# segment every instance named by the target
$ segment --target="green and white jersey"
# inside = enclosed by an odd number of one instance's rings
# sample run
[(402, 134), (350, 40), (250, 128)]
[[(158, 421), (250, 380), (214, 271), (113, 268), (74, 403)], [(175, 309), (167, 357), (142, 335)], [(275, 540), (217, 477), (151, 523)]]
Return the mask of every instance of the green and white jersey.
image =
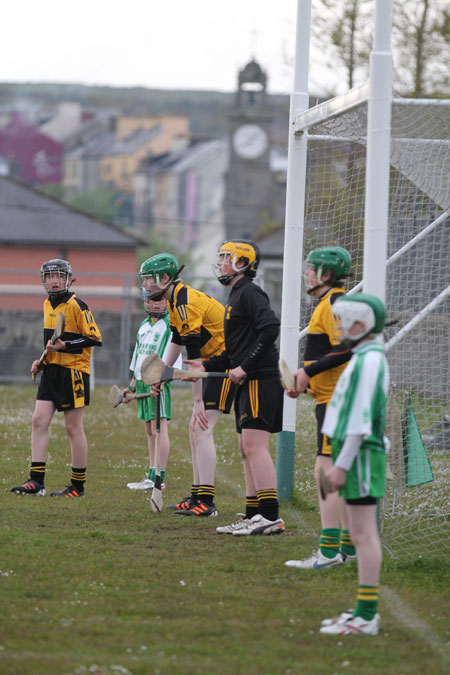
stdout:
[(385, 355), (383, 345), (376, 341), (369, 341), (361, 344), (355, 348), (351, 359), (339, 379), (327, 409), (322, 431), (327, 436), (332, 439), (333, 456), (335, 460), (348, 434), (364, 436), (361, 448), (385, 452), (384, 431), (385, 431), (386, 405), (389, 386), (389, 369)]
[(153, 322), (149, 315), (141, 324), (138, 330), (135, 348), (130, 365), (130, 369), (133, 373), (133, 377), (137, 380), (141, 380), (141, 366), (146, 357), (156, 352), (162, 358), (163, 358), (171, 338), (171, 332), (169, 314), (168, 311), (165, 316)]

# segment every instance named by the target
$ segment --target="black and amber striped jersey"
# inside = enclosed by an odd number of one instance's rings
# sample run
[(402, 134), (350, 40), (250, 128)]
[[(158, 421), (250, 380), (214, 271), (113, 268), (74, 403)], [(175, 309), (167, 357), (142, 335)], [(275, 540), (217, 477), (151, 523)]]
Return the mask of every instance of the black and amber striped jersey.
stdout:
[(57, 323), (58, 313), (63, 312), (65, 319), (65, 329), (61, 338), (66, 344), (66, 350), (47, 353), (46, 362), (89, 374), (90, 359), (93, 346), (102, 346), (102, 337), (94, 318), (87, 305), (73, 293), (67, 292), (64, 296), (56, 298), (47, 298), (44, 302), (43, 308), (44, 314), (44, 347), (52, 336)]
[(186, 347), (188, 358), (206, 360), (223, 351), (225, 347), (224, 336), (224, 315), (225, 309), (219, 301), (179, 281), (174, 288), (172, 296), (168, 303), (173, 342)]
[(340, 339), (337, 323), (332, 311), (332, 305), (346, 290), (342, 287), (333, 287), (323, 293), (313, 313), (307, 329), (306, 344), (304, 355), (304, 367), (306, 374), (311, 377), (308, 389), (308, 393), (314, 397), (319, 404), (329, 402), (340, 375), (351, 356), (350, 350), (339, 347)]

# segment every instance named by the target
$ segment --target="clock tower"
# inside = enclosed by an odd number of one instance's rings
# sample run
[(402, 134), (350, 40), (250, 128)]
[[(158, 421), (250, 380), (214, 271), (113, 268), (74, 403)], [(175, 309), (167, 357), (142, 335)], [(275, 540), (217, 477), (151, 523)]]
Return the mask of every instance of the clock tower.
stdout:
[(252, 59), (238, 74), (238, 88), (234, 103), (229, 115), (229, 164), (225, 179), (226, 185), (224, 208), (226, 238), (256, 238), (264, 221), (265, 212), (270, 215), (273, 179), (270, 167), (270, 130), (272, 117), (266, 94), (267, 76), (258, 63)]

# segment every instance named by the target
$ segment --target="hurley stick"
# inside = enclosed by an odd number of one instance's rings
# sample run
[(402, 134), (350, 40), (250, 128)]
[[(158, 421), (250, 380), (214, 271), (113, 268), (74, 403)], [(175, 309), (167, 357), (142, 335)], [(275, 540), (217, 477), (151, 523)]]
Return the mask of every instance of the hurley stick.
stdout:
[(161, 481), (160, 452), (160, 400), (161, 396), (159, 392), (156, 401), (156, 416), (155, 425), (156, 429), (155, 444), (155, 479), (151, 497), (151, 507), (154, 512), (160, 513), (163, 507), (163, 503)]
[(151, 392), (136, 393), (128, 392), (125, 396), (122, 396), (121, 391), (117, 385), (112, 385), (109, 396), (109, 401), (114, 409), (125, 400), (139, 399), (146, 398), (151, 396)]
[(294, 374), (290, 370), (287, 364), (284, 359), (280, 358), (279, 363), (279, 367), (281, 378), (281, 383), (284, 389), (296, 390), (296, 382)]
[(163, 382), (174, 380), (189, 380), (192, 378), (204, 379), (209, 378), (228, 378), (229, 374), (225, 372), (206, 372), (194, 370), (187, 371), (179, 369), (166, 365), (158, 355), (155, 353), (148, 356), (143, 362), (141, 368), (141, 373), (142, 379), (146, 385), (151, 386)]
[[(55, 329), (51, 338), (51, 344), (55, 344), (56, 340), (60, 338), (64, 332), (65, 324), (65, 316), (61, 311), (58, 315), (57, 322)], [(42, 365), (48, 353), (47, 349), (45, 349), (40, 358), (37, 366), (39, 370), (42, 368)], [(36, 378), (36, 373), (33, 373), (32, 378), (34, 381)]]

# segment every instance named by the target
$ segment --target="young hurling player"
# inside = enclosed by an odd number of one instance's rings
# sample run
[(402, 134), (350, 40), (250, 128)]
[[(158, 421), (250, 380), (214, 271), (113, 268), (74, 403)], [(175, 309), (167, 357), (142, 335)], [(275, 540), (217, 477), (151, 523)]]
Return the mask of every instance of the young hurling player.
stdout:
[(224, 371), (230, 368), (230, 378), (237, 386), (235, 398), (235, 412), (240, 451), (243, 458), (246, 493), (246, 512), (233, 524), (217, 528), (217, 534), (232, 534), (238, 536), (279, 534), (285, 530), (284, 522), (279, 516), (275, 469), (269, 450), (270, 433), (280, 432), (282, 428), (283, 392), (280, 382), (278, 363), (279, 356), (275, 344), (279, 331), (279, 321), (270, 306), (268, 297), (262, 289), (253, 283), (260, 260), (259, 248), (253, 241), (237, 239), (225, 242), (218, 251), (215, 269), (220, 282), (231, 288), (225, 311), (224, 329), (226, 351), (205, 361), (201, 365), (188, 361), (190, 367), (208, 371)]
[[(143, 291), (144, 301), (144, 308), (148, 315), (139, 327), (134, 351), (130, 365), (132, 376), (130, 383), (122, 392), (124, 403), (128, 403), (131, 399), (126, 399), (126, 392), (150, 393), (151, 389), (141, 380), (141, 366), (146, 357), (155, 352), (163, 359), (172, 335), (166, 300), (153, 301), (148, 299), (146, 291)], [(148, 475), (144, 480), (127, 484), (128, 489), (141, 490), (146, 490), (154, 488), (155, 468), (156, 398), (149, 397), (137, 400), (138, 418), (144, 421), (149, 453), (149, 470)], [(167, 383), (161, 388), (160, 405), (160, 429), (161, 481), (164, 486), (165, 471), (170, 449), (168, 430), (168, 422), (171, 418), (171, 383)]]
[(355, 609), (343, 613), (336, 619), (328, 619), (323, 622), (319, 632), (336, 635), (377, 635), (380, 627), (380, 617), (378, 613), (379, 579), (382, 555), (377, 523), (377, 500), (385, 494), (386, 440), (384, 436), (389, 377), (389, 371), (381, 335), (385, 321), (385, 307), (381, 300), (374, 296), (363, 293), (340, 298), (335, 304), (333, 310), (340, 322), (342, 339), (352, 346), (352, 358), (340, 377), (327, 410), (322, 430), (332, 441), (333, 465), (325, 472), (333, 490), (339, 490), (346, 502), (351, 536), (357, 551), (359, 585)]
[[(11, 488), (12, 492), (22, 495), (26, 494), (42, 496), (46, 494), (44, 484), (49, 437), (49, 426), (55, 411), (64, 412), (65, 429), (70, 441), (72, 461), (71, 483), (60, 491), (50, 492), (51, 496), (70, 498), (84, 497), (88, 448), (83, 425), (83, 408), (89, 404), (90, 394), (89, 385), (91, 348), (102, 346), (101, 334), (87, 305), (69, 290), (73, 280), (71, 266), (66, 260), (54, 259), (43, 263), (40, 272), (42, 282), (48, 297), (44, 302), (44, 344), (48, 353), (45, 360), (32, 419), (32, 460), (29, 478), (24, 484)], [(53, 345), (50, 339), (56, 326), (58, 315), (61, 311), (65, 316), (65, 329), (63, 335)], [(31, 374), (39, 372), (37, 359), (31, 365)]]
[[(335, 386), (351, 355), (350, 350), (341, 346), (333, 311), (334, 302), (345, 294), (344, 279), (350, 275), (351, 258), (347, 250), (339, 247), (332, 246), (315, 249), (306, 257), (304, 274), (307, 293), (319, 300), (307, 328), (306, 345), (304, 355), (304, 366), (296, 371), (296, 391), (288, 390), (287, 394), (293, 398), (305, 391), (316, 399), (316, 410), (318, 451), (315, 466), (315, 478), (317, 483), (321, 466), (325, 470), (331, 466), (331, 447), (327, 438), (321, 431), (324, 416)], [(300, 560), (290, 560), (284, 563), (288, 566), (303, 569), (322, 569), (343, 564), (355, 557), (355, 549), (350, 539), (343, 501), (336, 492), (324, 502), (318, 490), (321, 524), (319, 547), (311, 556)]]
[[(164, 297), (168, 303), (172, 340), (168, 347), (165, 358), (166, 363), (172, 366), (185, 346), (189, 360), (200, 362), (222, 352), (224, 348), (223, 326), (224, 308), (220, 302), (182, 282), (179, 276), (181, 269), (173, 255), (162, 253), (154, 256), (143, 263), (140, 274), (142, 288), (147, 292), (149, 298), (157, 301)], [(213, 434), (214, 428), (222, 413), (229, 413), (232, 405), (234, 389), (229, 379), (210, 379), (192, 383), (193, 410), (189, 428), (189, 436), (192, 453), (193, 479), (190, 497), (168, 507), (178, 515), (202, 517), (217, 516), (217, 510), (214, 502), (215, 486), (216, 451)]]

